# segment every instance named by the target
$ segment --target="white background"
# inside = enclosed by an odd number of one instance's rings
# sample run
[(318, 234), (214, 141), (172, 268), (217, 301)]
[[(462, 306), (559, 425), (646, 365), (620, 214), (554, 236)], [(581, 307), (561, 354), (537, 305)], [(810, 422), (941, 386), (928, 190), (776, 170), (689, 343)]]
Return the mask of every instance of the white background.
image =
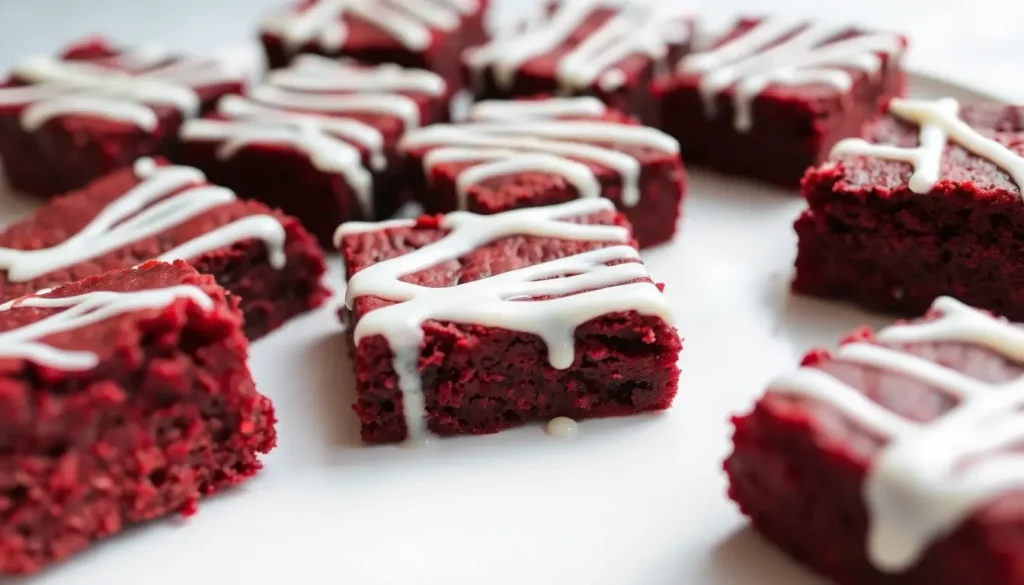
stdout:
[[(861, 323), (880, 325), (884, 319), (832, 303), (791, 297), (787, 291), (795, 245), (791, 224), (802, 205), (794, 195), (747, 182), (692, 172), (682, 234), (673, 244), (643, 254), (656, 279), (664, 281), (686, 343), (680, 392), (674, 409), (660, 415), (583, 422), (580, 436), (567, 442), (551, 439), (536, 425), (488, 437), (448, 439), (425, 451), (359, 447), (347, 351), (331, 306), (305, 317), (253, 347), (251, 365), (259, 387), (274, 400), (279, 416), (280, 447), (265, 459), (266, 469), (259, 477), (227, 495), (203, 503), (197, 516), (186, 521), (169, 520), (134, 529), (28, 582), (46, 585), (149, 585), (239, 583), (250, 585), (483, 585), (812, 585), (820, 582), (757, 538), (725, 497), (721, 461), (728, 451), (729, 415), (745, 410), (772, 375), (794, 367), (799, 355), (811, 345), (831, 344), (844, 332)], [(264, 0), (0, 0), (0, 65), (6, 66), (30, 52), (46, 52), (81, 33), (108, 32), (127, 42), (155, 42), (196, 51), (237, 45), (251, 38)], [(916, 0), (800, 1), (785, 6), (836, 17), (855, 17), (853, 3), (866, 21), (913, 31), (917, 44), (910, 63), (958, 79), (988, 79), (987, 90), (1022, 98), (1024, 2), (976, 0), (974, 13), (956, 14)], [(0, 198), (0, 219), (9, 220), (28, 208), (22, 199), (8, 193)], [(758, 8), (763, 2), (718, 0), (712, 14), (721, 17), (741, 8)], [(336, 257), (332, 262), (331, 286), (340, 282)], [(916, 93), (933, 91), (917, 84)]]

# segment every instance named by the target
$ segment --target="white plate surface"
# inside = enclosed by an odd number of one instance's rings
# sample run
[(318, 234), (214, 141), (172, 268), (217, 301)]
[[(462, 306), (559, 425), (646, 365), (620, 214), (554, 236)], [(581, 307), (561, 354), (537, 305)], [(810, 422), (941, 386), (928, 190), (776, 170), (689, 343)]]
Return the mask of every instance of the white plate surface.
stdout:
[[(582, 422), (579, 436), (570, 440), (552, 439), (537, 424), (491, 436), (445, 439), (428, 450), (360, 446), (350, 362), (335, 311), (339, 298), (252, 346), (250, 364), (259, 389), (273, 400), (279, 416), (279, 447), (264, 459), (265, 471), (238, 489), (202, 503), (199, 514), (187, 520), (169, 519), (132, 529), (35, 578), (0, 580), (0, 584), (77, 585), (163, 585), (233, 583), (252, 585), (484, 585), (808, 585), (821, 582), (761, 541), (727, 499), (721, 464), (729, 449), (730, 416), (747, 410), (772, 375), (793, 368), (803, 351), (814, 345), (832, 345), (842, 334), (862, 323), (878, 326), (888, 319), (839, 304), (792, 296), (788, 292), (796, 241), (791, 225), (804, 204), (794, 193), (691, 169), (682, 232), (673, 243), (643, 253), (654, 279), (663, 281), (685, 341), (679, 395), (672, 409), (662, 414)], [(977, 93), (924, 78), (913, 79), (913, 94), (976, 97)], [(35, 204), (8, 192), (0, 197), (0, 216), (6, 223), (29, 212)], [(330, 261), (329, 286), (341, 288), (340, 261), (335, 255)]]

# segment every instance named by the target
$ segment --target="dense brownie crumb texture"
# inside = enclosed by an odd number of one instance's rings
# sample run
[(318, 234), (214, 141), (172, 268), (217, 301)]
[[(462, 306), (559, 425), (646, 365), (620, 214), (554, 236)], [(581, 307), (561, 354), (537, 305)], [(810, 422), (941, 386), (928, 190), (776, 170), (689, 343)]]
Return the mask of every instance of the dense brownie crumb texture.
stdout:
[(802, 188), (809, 208), (795, 223), (799, 239), (795, 291), (857, 302), (871, 309), (919, 315), (937, 295), (950, 295), (976, 307), (992, 310), (1016, 321), (1024, 320), (1024, 214), (1021, 207), (1021, 187), (1024, 183), (1024, 108), (983, 103), (961, 105), (949, 98), (934, 101), (893, 99), (886, 115), (866, 127), (864, 137), (842, 141), (834, 150), (834, 160), (808, 172)]
[(860, 31), (846, 27), (775, 17), (764, 19), (744, 19), (712, 43), (708, 50), (691, 54), (681, 60), (671, 74), (656, 80), (651, 89), (660, 103), (662, 128), (679, 140), (685, 160), (729, 173), (753, 177), (794, 188), (807, 168), (826, 159), (830, 149), (839, 139), (857, 135), (862, 125), (882, 108), (888, 99), (903, 94), (906, 82), (899, 62), (907, 43), (901, 35)]
[(247, 345), (237, 304), (212, 280), (180, 261), (173, 264), (153, 262), (91, 278), (0, 305), (0, 454), (0, 574), (35, 572), (133, 524), (175, 512), (193, 513), (198, 499), (243, 481), (261, 468), (257, 455), (271, 451), (276, 441), (274, 412), (270, 401), (257, 392), (246, 365)]
[(231, 190), (209, 184), (200, 170), (144, 158), (130, 168), (99, 179), (83, 189), (56, 198), (35, 213), (0, 233), (0, 299), (8, 300), (110, 270), (130, 267), (151, 259), (187, 259), (202, 272), (213, 275), (219, 283), (241, 299), (247, 333), (254, 338), (271, 331), (291, 317), (318, 306), (328, 296), (320, 281), (325, 269), (323, 255), (312, 236), (295, 220), (254, 201), (239, 201)]
[(81, 187), (97, 177), (130, 165), (140, 156), (171, 154), (180, 122), (210, 109), (220, 96), (242, 90), (245, 76), (222, 59), (179, 56), (154, 46), (115, 48), (103, 39), (91, 39), (72, 46), (57, 57), (34, 56), (15, 67), (6, 81), (0, 81), (0, 153), (8, 180), (17, 190), (39, 196), (49, 196)]
[(448, 119), (449, 93), (446, 82), (433, 72), (390, 65), (368, 66), (308, 54), (297, 57), (288, 68), (271, 72), (265, 81), (242, 96), (227, 96), (220, 101), (216, 112), (203, 119), (189, 120), (183, 127), (180, 160), (200, 168), (217, 184), (228, 186), (247, 199), (256, 199), (296, 217), (327, 247), (340, 222), (390, 217), (407, 198), (405, 173), (396, 143), (406, 130)]
[(599, 97), (608, 104), (636, 115), (648, 123), (656, 123), (659, 116), (647, 85), (655, 75), (664, 73), (689, 49), (693, 26), (693, 18), (684, 10), (687, 3), (661, 2), (639, 2), (626, 7), (615, 7), (598, 0), (568, 0), (552, 3), (549, 10), (530, 15), (522, 22), (500, 23), (498, 31), (488, 43), (466, 51), (463, 58), (477, 99), (501, 99), (542, 94), (587, 95)]
[(682, 346), (660, 287), (651, 281), (632, 242), (628, 224), (606, 199), (584, 199), (552, 206), (514, 210), (491, 216), (463, 212), (381, 224), (345, 224), (338, 231), (338, 241), (349, 276), (344, 316), (353, 334), (359, 414), (363, 439), (368, 442), (423, 441), (434, 435), (490, 433), (531, 420), (619, 415), (668, 408), (676, 392), (679, 373), (676, 363)]
[(562, 203), (575, 198), (606, 197), (627, 215), (642, 248), (671, 240), (676, 229), (685, 188), (685, 176), (676, 141), (664, 133), (641, 124), (592, 97), (479, 102), (471, 109), (468, 122), (432, 125), (406, 134), (400, 145), (421, 175), (414, 190), (429, 213), (465, 210), (487, 214), (518, 208)]
[(461, 86), (460, 54), (467, 47), (481, 43), (485, 39), (484, 18), (489, 0), (303, 0), (268, 14), (261, 27), (261, 39), (271, 68), (283, 67), (300, 53), (315, 53), (330, 57), (353, 57), (365, 63), (392, 63), (407, 67), (427, 69), (441, 75), (453, 88)]
[(897, 324), (873, 334), (865, 330), (853, 334), (833, 353), (818, 350), (805, 357), (803, 369), (773, 381), (751, 414), (736, 419), (735, 450), (726, 463), (732, 497), (752, 520), (754, 527), (794, 557), (844, 585), (884, 583), (895, 585), (1013, 585), (1024, 582), (1024, 551), (1022, 547), (1024, 472), (1020, 459), (1024, 389), (1024, 328), (943, 296), (924, 319)]

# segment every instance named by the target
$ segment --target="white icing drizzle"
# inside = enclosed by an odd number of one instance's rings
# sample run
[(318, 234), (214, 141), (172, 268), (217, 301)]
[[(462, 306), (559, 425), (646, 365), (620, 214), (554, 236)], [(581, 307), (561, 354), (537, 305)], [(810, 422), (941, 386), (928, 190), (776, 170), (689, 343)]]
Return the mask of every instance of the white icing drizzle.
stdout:
[(808, 23), (797, 19), (772, 17), (761, 21), (743, 34), (708, 51), (690, 55), (680, 62), (679, 69), (683, 72), (700, 76), (700, 88), (709, 117), (716, 114), (715, 97), (727, 88), (732, 87), (735, 114), (734, 125), (738, 132), (748, 132), (753, 124), (751, 108), (754, 98), (771, 85), (800, 85), (823, 84), (830, 85), (841, 91), (848, 91), (853, 83), (850, 68), (877, 75), (882, 65), (881, 53), (893, 58), (901, 55), (903, 46), (899, 36), (891, 34), (866, 34), (829, 42), (849, 30), (849, 26)]
[(416, 99), (393, 91), (436, 96), (445, 93), (445, 83), (441, 78), (427, 71), (403, 69), (392, 65), (364, 67), (305, 54), (297, 59), (294, 66), (270, 74), (265, 85), (252, 89), (250, 97), (227, 96), (218, 103), (220, 118), (188, 120), (183, 126), (180, 135), (184, 141), (212, 141), (220, 143), (217, 155), (226, 160), (242, 149), (255, 144), (274, 144), (285, 145), (306, 155), (317, 169), (342, 176), (358, 200), (363, 218), (373, 219), (373, 175), (364, 163), (360, 147), (369, 152), (369, 166), (377, 172), (387, 167), (384, 135), (376, 127), (349, 116), (360, 115), (385, 115), (400, 119), (407, 129), (420, 126), (420, 109)]
[(304, 54), (296, 57), (288, 68), (274, 71), (268, 75), (268, 83), (281, 89), (300, 92), (350, 92), (389, 93), (402, 92), (428, 95), (437, 97), (446, 94), (446, 84), (442, 78), (433, 72), (419, 69), (405, 68), (392, 64), (384, 64), (373, 67), (361, 67), (349, 62), (330, 59), (315, 54)]
[(570, 438), (578, 435), (579, 427), (577, 421), (567, 417), (557, 417), (550, 420), (546, 426), (546, 431), (548, 435), (557, 438)]
[(486, 100), (478, 102), (472, 106), (468, 118), (473, 121), (504, 121), (520, 119), (530, 120), (547, 119), (554, 119), (566, 117), (599, 117), (607, 113), (607, 107), (599, 99), (592, 97), (574, 97), (570, 98), (551, 98), (540, 100)]
[[(867, 550), (874, 565), (881, 571), (898, 572), (910, 569), (934, 541), (950, 533), (982, 505), (1003, 494), (1024, 488), (1024, 459), (1010, 450), (1024, 442), (1024, 378), (994, 383), (976, 379), (932, 361), (892, 348), (865, 343), (850, 343), (833, 353), (833, 360), (890, 371), (935, 387), (957, 401), (957, 405), (936, 419), (921, 424), (890, 411), (821, 369), (806, 367), (772, 382), (769, 393), (806, 396), (837, 408), (849, 418), (889, 441), (870, 465), (863, 492), (870, 520)], [(982, 346), (1014, 362), (1024, 362), (1024, 329), (947, 297), (938, 298), (932, 308), (939, 316), (936, 320), (894, 325), (877, 333), (877, 340), (893, 344), (955, 342)]]
[[(613, 312), (634, 311), (672, 322), (670, 310), (658, 288), (652, 282), (630, 282), (649, 277), (635, 249), (627, 245), (616, 245), (444, 288), (430, 288), (402, 281), (401, 277), (463, 256), (491, 242), (517, 234), (596, 242), (627, 243), (628, 231), (618, 226), (576, 224), (564, 220), (614, 209), (609, 201), (601, 199), (583, 199), (559, 205), (522, 209), (486, 216), (457, 211), (444, 217), (440, 227), (451, 230), (444, 238), (410, 253), (371, 266), (354, 274), (347, 284), (346, 303), (350, 309), (357, 297), (372, 296), (398, 303), (369, 312), (361, 318), (354, 331), (355, 342), (377, 335), (384, 336), (393, 354), (393, 365), (399, 380), (409, 441), (420, 442), (429, 437), (422, 386), (418, 373), (418, 358), (424, 338), (422, 325), (429, 320), (497, 327), (536, 335), (546, 342), (550, 365), (561, 370), (571, 366), (575, 358), (574, 333), (579, 324)], [(335, 236), (338, 243), (346, 236), (366, 231), (364, 224), (351, 227), (343, 225)], [(524, 300), (547, 296), (556, 297), (544, 300)], [(627, 262), (610, 266), (608, 262)]]
[(432, 166), (442, 162), (498, 161), (471, 167), (463, 171), (459, 179), (460, 208), (466, 209), (468, 188), (493, 177), (529, 170), (559, 174), (576, 187), (581, 197), (598, 196), (601, 190), (593, 171), (576, 160), (601, 164), (616, 171), (622, 180), (622, 204), (628, 207), (635, 206), (640, 200), (639, 182), (641, 166), (637, 159), (607, 145), (630, 145), (673, 153), (678, 152), (678, 143), (666, 134), (649, 127), (596, 120), (554, 118), (561, 112), (580, 114), (593, 108), (593, 98), (567, 98), (550, 103), (546, 100), (503, 105), (485, 101), (480, 106), (483, 113), (471, 112), (470, 118), (484, 118), (492, 121), (458, 124), (438, 124), (408, 133), (402, 140), (401, 147), (406, 150), (432, 146), (424, 161), (428, 173)]
[(14, 76), (35, 85), (24, 87), (0, 88), (0, 105), (26, 105), (20, 121), (25, 131), (34, 131), (51, 119), (70, 114), (88, 116), (134, 125), (150, 132), (158, 125), (154, 107), (168, 107), (176, 109), (185, 117), (197, 115), (201, 104), (196, 89), (205, 86), (242, 81), (242, 75), (228, 67), (224, 61), (213, 59), (183, 59), (150, 69), (145, 68), (167, 61), (168, 55), (151, 47), (103, 59), (96, 62), (64, 61), (48, 57), (35, 57), (27, 60), (13, 70)]
[[(25, 282), (100, 256), (169, 230), (210, 210), (236, 200), (234, 193), (227, 189), (201, 183), (206, 179), (201, 172), (193, 168), (180, 166), (158, 166), (150, 159), (140, 159), (135, 166), (135, 173), (142, 181), (108, 205), (81, 230), (53, 247), (28, 250), (0, 248), (0, 269), (6, 270), (7, 279), (12, 282)], [(270, 264), (279, 269), (284, 267), (286, 260), (284, 249), (286, 237), (283, 227), (277, 219), (267, 214), (245, 217), (205, 233), (161, 255), (160, 260), (190, 259), (247, 239), (261, 239), (266, 246)]]
[(913, 192), (921, 194), (928, 193), (941, 178), (941, 162), (947, 143), (950, 139), (967, 150), (994, 163), (1008, 173), (1024, 194), (1024, 157), (995, 140), (980, 133), (959, 118), (959, 103), (954, 98), (944, 98), (938, 100), (892, 99), (889, 105), (889, 113), (899, 118), (920, 126), (919, 146), (911, 148), (881, 144), (872, 144), (860, 138), (845, 139), (836, 144), (832, 151), (832, 157), (844, 155), (861, 155), (906, 162), (913, 166), (914, 171), (909, 181), (909, 187)]
[(450, 31), (457, 29), (463, 16), (472, 14), (480, 8), (475, 0), (319, 0), (311, 6), (303, 10), (289, 8), (271, 15), (263, 24), (264, 32), (279, 35), (289, 50), (295, 51), (312, 42), (325, 51), (338, 52), (343, 48), (348, 34), (344, 19), (350, 16), (370, 24), (387, 34), (406, 47), (413, 50), (423, 50), (430, 46), (433, 30)]
[[(563, 93), (589, 87), (600, 79), (602, 89), (613, 90), (625, 82), (624, 72), (612, 68), (631, 55), (644, 55), (652, 59), (663, 60), (667, 55), (669, 42), (685, 43), (686, 37), (680, 38), (680, 28), (666, 26), (683, 20), (678, 7), (669, 2), (652, 1), (635, 3), (617, 12), (560, 57), (555, 68), (555, 76)], [(496, 35), (489, 43), (465, 52), (465, 60), (475, 79), (480, 79), (484, 70), (489, 68), (497, 85), (506, 90), (511, 87), (521, 66), (529, 60), (551, 53), (563, 45), (600, 9), (610, 8), (599, 0), (574, 0), (560, 3), (554, 13), (547, 18), (534, 18), (514, 23), (513, 27)]]
[[(24, 297), (0, 305), (0, 311), (16, 310), (20, 308), (63, 308), (64, 310), (18, 328), (0, 333), (0, 357), (7, 358), (26, 359), (42, 365), (66, 371), (88, 370), (99, 365), (99, 356), (93, 352), (58, 348), (43, 342), (43, 338), (56, 334), (74, 331), (126, 313), (167, 307), (179, 299), (188, 299), (206, 311), (212, 310), (214, 306), (213, 300), (199, 287), (191, 285), (179, 285), (165, 288), (125, 292), (97, 291), (61, 298), (47, 298), (39, 296)], [(45, 294), (50, 291), (40, 291), (37, 295)]]
[(254, 88), (249, 95), (253, 101), (269, 106), (284, 109), (311, 111), (328, 114), (366, 113), (393, 116), (402, 119), (406, 130), (420, 126), (420, 110), (415, 100), (405, 95), (388, 93), (326, 94), (293, 92), (280, 89), (271, 85), (264, 85)]
[(70, 95), (55, 99), (46, 99), (34, 102), (23, 111), (21, 118), (21, 125), (27, 132), (34, 132), (50, 120), (67, 114), (90, 116), (117, 122), (127, 123), (147, 131), (154, 131), (159, 123), (156, 113), (148, 106), (138, 102), (80, 95)]

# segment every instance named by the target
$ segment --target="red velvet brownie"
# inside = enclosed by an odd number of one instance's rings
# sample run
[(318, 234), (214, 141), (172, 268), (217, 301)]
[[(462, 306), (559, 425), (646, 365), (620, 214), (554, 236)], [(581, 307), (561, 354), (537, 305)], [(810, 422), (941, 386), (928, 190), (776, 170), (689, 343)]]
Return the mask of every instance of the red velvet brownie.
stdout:
[(811, 351), (799, 371), (774, 380), (751, 413), (735, 419), (734, 451), (725, 464), (730, 481), (730, 494), (757, 529), (789, 554), (843, 585), (1019, 585), (1024, 579), (1024, 472), (1019, 455), (1024, 444), (1024, 328), (946, 297), (938, 299), (925, 319), (899, 323), (873, 334), (865, 328), (848, 337), (836, 352)]
[(171, 264), (152, 262), (65, 285), (41, 295), (25, 297), (0, 306), (0, 490), (0, 573), (31, 573), (60, 560), (131, 525), (175, 512), (193, 514), (198, 500), (243, 481), (262, 468), (257, 454), (269, 452), (276, 444), (275, 419), (271, 402), (257, 392), (246, 364), (247, 346), (237, 302), (209, 277), (180, 261)]
[(314, 53), (330, 57), (351, 57), (366, 63), (391, 63), (411, 68), (430, 70), (442, 76), (452, 88), (461, 87), (461, 77), (459, 55), (464, 48), (480, 43), (485, 39), (485, 14), (489, 0), (302, 0), (268, 15), (262, 24), (260, 37), (271, 68), (283, 67), (300, 53)]
[(864, 139), (849, 139), (835, 146), (834, 160), (809, 171), (802, 185), (809, 207), (794, 225), (799, 238), (794, 290), (802, 293), (854, 301), (874, 310), (919, 315), (936, 296), (948, 294), (974, 306), (998, 312), (1016, 321), (1024, 320), (1024, 245), (1020, 226), (1024, 224), (1021, 188), (1024, 183), (1024, 108), (992, 104), (968, 104), (961, 107), (952, 99), (933, 101), (893, 99), (888, 113), (865, 128)]
[(362, 438), (366, 442), (422, 441), (434, 435), (491, 433), (535, 419), (623, 415), (667, 408), (675, 396), (679, 373), (676, 362), (682, 347), (659, 286), (652, 282), (636, 251), (626, 219), (605, 199), (590, 199), (484, 216), (463, 212), (376, 224), (345, 224), (339, 229), (338, 242), (348, 275), (347, 308), (342, 314), (353, 337), (358, 403), (354, 406), (362, 423)]
[(9, 182), (18, 190), (38, 196), (49, 196), (84, 186), (88, 182), (114, 170), (129, 166), (140, 156), (170, 153), (176, 141), (177, 130), (183, 120), (210, 109), (220, 96), (241, 91), (245, 77), (220, 59), (181, 57), (151, 46), (128, 49), (114, 48), (103, 39), (85, 41), (66, 50), (58, 58), (38, 57), (28, 59), (14, 69), (6, 83), (0, 79), (0, 153)]
[(656, 123), (659, 113), (648, 87), (655, 73), (662, 73), (689, 49), (693, 20), (672, 3), (637, 3), (627, 8), (610, 6), (599, 0), (564, 0), (551, 4), (548, 10), (502, 30), (487, 44), (465, 51), (463, 59), (477, 99), (499, 99), (546, 94), (596, 96), (611, 106), (638, 116), (647, 123)]
[(264, 84), (251, 89), (245, 97), (229, 96), (220, 101), (217, 112), (203, 119), (190, 120), (182, 127), (180, 160), (203, 170), (212, 182), (230, 187), (246, 198), (256, 199), (296, 217), (329, 248), (334, 229), (342, 222), (390, 217), (400, 207), (407, 189), (405, 164), (396, 147), (405, 130), (448, 119), (448, 89), (442, 78), (430, 72), (387, 65), (368, 67), (312, 55), (301, 55), (288, 68), (272, 72)]
[(818, 24), (780, 18), (742, 20), (714, 42), (709, 50), (689, 55), (680, 62), (673, 73), (656, 80), (651, 89), (661, 106), (662, 128), (678, 139), (685, 159), (723, 172), (757, 178), (787, 187), (795, 187), (808, 167), (824, 161), (833, 145), (842, 138), (856, 136), (864, 123), (877, 114), (887, 101), (905, 91), (905, 75), (899, 63), (907, 41), (897, 34), (863, 32), (842, 26)]
[(246, 333), (254, 339), (282, 325), (287, 319), (320, 305), (328, 294), (320, 282), (325, 269), (323, 255), (312, 236), (294, 219), (254, 201), (239, 201), (230, 190), (207, 183), (202, 173), (195, 168), (167, 165), (151, 159), (140, 159), (133, 167), (96, 180), (83, 189), (56, 198), (25, 219), (0, 233), (0, 300), (8, 300), (71, 281), (136, 265), (149, 259), (171, 260), (184, 258), (241, 299)]
[(675, 232), (685, 188), (685, 176), (676, 141), (658, 130), (642, 126), (621, 112), (611, 109), (592, 97), (480, 102), (472, 108), (469, 122), (451, 125), (439, 124), (408, 133), (402, 141), (402, 147), (419, 173), (416, 190), (428, 213), (436, 213), (464, 209), (485, 215), (517, 208), (559, 203), (580, 197), (603, 197), (611, 200), (628, 217), (641, 248), (669, 241)]

